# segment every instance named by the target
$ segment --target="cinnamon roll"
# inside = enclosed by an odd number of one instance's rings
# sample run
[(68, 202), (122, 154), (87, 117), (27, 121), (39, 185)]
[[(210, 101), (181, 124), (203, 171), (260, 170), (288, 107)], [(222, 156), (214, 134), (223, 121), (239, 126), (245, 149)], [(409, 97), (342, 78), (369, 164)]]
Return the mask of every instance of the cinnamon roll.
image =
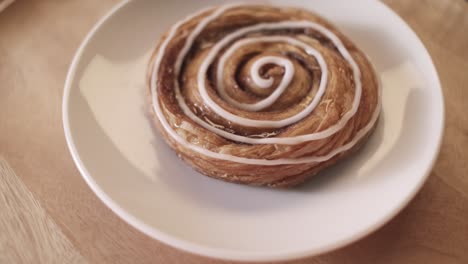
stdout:
[(203, 10), (175, 24), (161, 39), (150, 59), (147, 76), (154, 123), (168, 143), (184, 161), (204, 175), (231, 182), (274, 187), (286, 187), (300, 184), (313, 175), (349, 155), (364, 143), (376, 125), (380, 110), (380, 94), (379, 81), (368, 58), (352, 42), (325, 19), (309, 11), (292, 8), (252, 5), (227, 5)]

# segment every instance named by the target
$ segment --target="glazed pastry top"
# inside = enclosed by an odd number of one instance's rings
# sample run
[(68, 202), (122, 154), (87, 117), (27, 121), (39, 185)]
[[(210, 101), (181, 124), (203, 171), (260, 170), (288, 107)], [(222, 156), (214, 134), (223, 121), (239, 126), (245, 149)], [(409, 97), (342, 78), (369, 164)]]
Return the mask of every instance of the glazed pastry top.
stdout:
[(378, 80), (367, 57), (333, 26), (314, 14), (296, 9), (259, 6), (229, 5), (202, 11), (178, 23), (167, 33), (153, 55), (149, 73), (153, 109), (165, 132), (173, 140), (206, 157), (249, 164), (273, 165), (294, 164), (325, 161), (351, 148), (374, 127), (380, 108)]

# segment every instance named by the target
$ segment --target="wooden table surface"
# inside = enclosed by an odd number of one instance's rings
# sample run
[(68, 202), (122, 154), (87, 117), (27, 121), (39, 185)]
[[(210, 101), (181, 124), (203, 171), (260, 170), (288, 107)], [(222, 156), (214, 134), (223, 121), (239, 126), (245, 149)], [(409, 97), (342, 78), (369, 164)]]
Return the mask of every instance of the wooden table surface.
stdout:
[[(65, 76), (73, 55), (85, 35), (93, 25), (118, 0), (71, 0), (65, 1), (31, 0), (16, 2), (0, 14), (0, 263), (231, 263), (192, 255), (167, 246), (142, 234), (125, 223), (114, 214), (93, 194), (79, 174), (67, 149), (61, 122), (61, 103)], [(420, 37), (432, 56), (439, 72), (445, 96), (446, 110), (446, 128), (441, 152), (427, 183), (407, 208), (388, 224), (370, 236), (345, 248), (322, 256), (294, 261), (290, 263), (468, 263), (468, 28), (468, 3), (463, 0), (385, 0), (387, 4), (407, 21)]]

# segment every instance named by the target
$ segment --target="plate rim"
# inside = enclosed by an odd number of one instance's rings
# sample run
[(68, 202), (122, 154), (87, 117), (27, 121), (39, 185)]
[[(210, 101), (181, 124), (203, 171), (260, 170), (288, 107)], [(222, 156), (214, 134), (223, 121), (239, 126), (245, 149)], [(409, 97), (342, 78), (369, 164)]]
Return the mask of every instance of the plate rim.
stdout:
[(145, 223), (128, 212), (110, 197), (95, 181), (82, 161), (75, 145), (70, 127), (69, 108), (70, 94), (78, 65), (80, 64), (82, 55), (89, 43), (105, 22), (115, 15), (133, 0), (123, 0), (108, 11), (98, 20), (85, 36), (74, 55), (66, 76), (62, 101), (62, 120), (65, 137), (70, 154), (83, 179), (100, 200), (119, 217), (131, 226), (149, 237), (172, 247), (194, 254), (212, 258), (225, 260), (262, 262), (269, 261), (284, 261), (304, 258), (327, 253), (346, 246), (364, 238), (379, 229), (386, 224), (405, 208), (421, 189), (430, 174), (440, 152), (445, 128), (445, 105), (442, 87), (437, 69), (426, 47), (417, 34), (399, 15), (384, 3), (380, 1), (374, 1), (394, 15), (399, 24), (407, 28), (423, 48), (421, 51), (430, 62), (429, 66), (434, 78), (434, 83), (440, 95), (441, 113), (437, 143), (428, 166), (403, 202), (379, 221), (370, 226), (366, 229), (332, 245), (306, 250), (271, 252), (250, 252), (238, 250), (226, 250), (202, 245), (184, 240), (168, 234)]

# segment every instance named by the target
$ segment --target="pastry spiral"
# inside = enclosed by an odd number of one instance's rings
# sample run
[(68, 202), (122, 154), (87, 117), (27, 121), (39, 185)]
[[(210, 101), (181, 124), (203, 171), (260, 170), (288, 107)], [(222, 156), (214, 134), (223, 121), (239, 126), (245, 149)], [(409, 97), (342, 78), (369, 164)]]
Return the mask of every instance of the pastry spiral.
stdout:
[(367, 57), (346, 37), (327, 21), (311, 12), (292, 8), (246, 5), (228, 5), (204, 10), (177, 23), (163, 36), (151, 57), (148, 69), (148, 82), (154, 123), (168, 143), (183, 160), (205, 175), (232, 182), (275, 187), (284, 187), (296, 185), (356, 150), (367, 138), (375, 126), (380, 112), (380, 94), (379, 81)]

